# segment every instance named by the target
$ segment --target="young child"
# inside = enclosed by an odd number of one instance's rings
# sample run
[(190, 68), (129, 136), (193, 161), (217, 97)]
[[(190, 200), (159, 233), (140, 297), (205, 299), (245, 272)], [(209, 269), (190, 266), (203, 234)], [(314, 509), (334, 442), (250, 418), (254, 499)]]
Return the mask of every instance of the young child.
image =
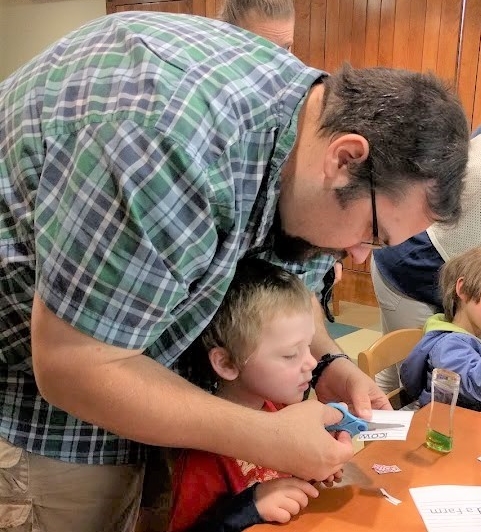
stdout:
[(431, 401), (430, 393), (432, 370), (437, 367), (448, 369), (460, 374), (461, 378), (458, 405), (475, 410), (481, 411), (481, 342), (478, 337), (481, 333), (481, 246), (470, 250), (450, 260), (443, 265), (440, 275), (440, 285), (444, 310), (444, 314), (436, 314), (428, 319), (425, 325), (425, 335), (401, 366), (401, 380), (408, 394), (413, 398), (419, 398), (419, 405), (423, 406)]
[[(315, 329), (310, 293), (298, 277), (259, 259), (244, 259), (239, 264), (227, 295), (210, 325), (201, 338), (206, 363), (203, 370), (192, 373), (200, 364), (190, 365), (189, 379), (205, 387), (214, 385), (216, 394), (233, 402), (255, 409), (275, 411), (285, 405), (301, 402), (306, 391), (317, 363), (309, 350)], [(252, 525), (269, 521), (286, 522), (308, 504), (308, 497), (317, 497), (319, 491), (308, 482), (236, 459), (196, 450), (183, 450), (174, 467), (172, 507), (169, 532), (198, 531), (240, 531)], [(203, 356), (199, 349), (191, 354), (198, 359)], [(338, 481), (342, 472), (334, 475)]]

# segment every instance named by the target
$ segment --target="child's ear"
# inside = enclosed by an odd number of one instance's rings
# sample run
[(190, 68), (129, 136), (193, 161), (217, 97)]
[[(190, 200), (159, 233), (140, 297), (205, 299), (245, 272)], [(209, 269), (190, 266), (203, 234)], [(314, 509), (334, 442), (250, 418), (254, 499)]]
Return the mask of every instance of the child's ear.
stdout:
[(219, 377), (228, 381), (233, 381), (239, 376), (239, 370), (235, 364), (232, 357), (227, 349), (220, 347), (214, 347), (209, 352), (209, 357), (212, 367)]
[(459, 298), (465, 303), (466, 301), (466, 296), (463, 291), (464, 281), (464, 277), (461, 277), (457, 279), (456, 284), (456, 293)]

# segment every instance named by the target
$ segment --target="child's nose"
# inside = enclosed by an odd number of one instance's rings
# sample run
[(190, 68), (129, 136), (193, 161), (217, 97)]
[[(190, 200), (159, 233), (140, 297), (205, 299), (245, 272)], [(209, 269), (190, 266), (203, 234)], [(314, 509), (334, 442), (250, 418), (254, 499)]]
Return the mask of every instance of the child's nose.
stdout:
[(305, 366), (308, 371), (312, 371), (317, 365), (317, 361), (315, 357), (311, 354), (310, 349), (306, 358)]

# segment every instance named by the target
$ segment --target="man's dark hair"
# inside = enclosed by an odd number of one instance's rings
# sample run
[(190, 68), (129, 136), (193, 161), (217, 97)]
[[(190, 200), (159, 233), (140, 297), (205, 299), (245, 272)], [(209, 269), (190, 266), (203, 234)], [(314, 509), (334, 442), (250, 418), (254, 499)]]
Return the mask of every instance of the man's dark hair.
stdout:
[(355, 69), (346, 63), (339, 71), (323, 80), (325, 89), (319, 130), (320, 134), (329, 136), (341, 133), (355, 133), (364, 137), (369, 143), (369, 155), (365, 162), (351, 165), (350, 171), (354, 179), (346, 186), (336, 191), (341, 205), (369, 193), (371, 175), (377, 191), (396, 201), (400, 199), (410, 183), (432, 181), (427, 190), (427, 206), (438, 222), (455, 223), (461, 214), (460, 199), (464, 184), (463, 180), (468, 157), (469, 133), (466, 117), (459, 99), (439, 78), (432, 74), (423, 74), (400, 69), (378, 68)]

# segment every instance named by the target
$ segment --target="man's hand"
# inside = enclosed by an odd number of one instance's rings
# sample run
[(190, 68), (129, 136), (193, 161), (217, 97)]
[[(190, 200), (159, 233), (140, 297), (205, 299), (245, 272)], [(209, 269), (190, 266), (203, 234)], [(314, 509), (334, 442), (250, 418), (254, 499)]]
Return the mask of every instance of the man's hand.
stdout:
[(278, 443), (270, 442), (271, 458), (276, 460), (277, 465), (275, 469), (289, 473), (306, 480), (322, 481), (334, 478), (354, 454), (351, 437), (347, 432), (342, 432), (335, 436), (325, 430), (325, 426), (337, 423), (342, 419), (342, 413), (338, 410), (313, 400), (308, 400), (301, 403), (290, 405), (277, 412), (269, 415), (268, 425)]
[(288, 478), (278, 478), (258, 484), (255, 489), (255, 505), (261, 517), (267, 522), (271, 522), (286, 523), (290, 521), (291, 517), (298, 514), (301, 510), (307, 506), (309, 497), (316, 498), (319, 494), (318, 490), (308, 482), (294, 477)]
[(336, 263), (334, 265), (335, 278), (334, 279), (334, 285), (341, 281), (342, 279), (343, 269), (343, 265), (341, 261), (336, 261)]
[(325, 479), (321, 482), (327, 487), (332, 487), (334, 483), (339, 483), (342, 481), (343, 475), (343, 469), (341, 469), (333, 475), (331, 475), (326, 479)]
[(332, 401), (339, 402), (345, 402), (348, 406), (349, 410), (360, 417), (369, 420), (372, 415), (371, 409), (381, 409), (392, 410), (392, 407), (387, 397), (371, 378), (366, 375), (354, 364), (346, 359), (340, 358), (332, 362), (324, 371), (318, 382), (315, 390), (319, 401), (327, 403)]

